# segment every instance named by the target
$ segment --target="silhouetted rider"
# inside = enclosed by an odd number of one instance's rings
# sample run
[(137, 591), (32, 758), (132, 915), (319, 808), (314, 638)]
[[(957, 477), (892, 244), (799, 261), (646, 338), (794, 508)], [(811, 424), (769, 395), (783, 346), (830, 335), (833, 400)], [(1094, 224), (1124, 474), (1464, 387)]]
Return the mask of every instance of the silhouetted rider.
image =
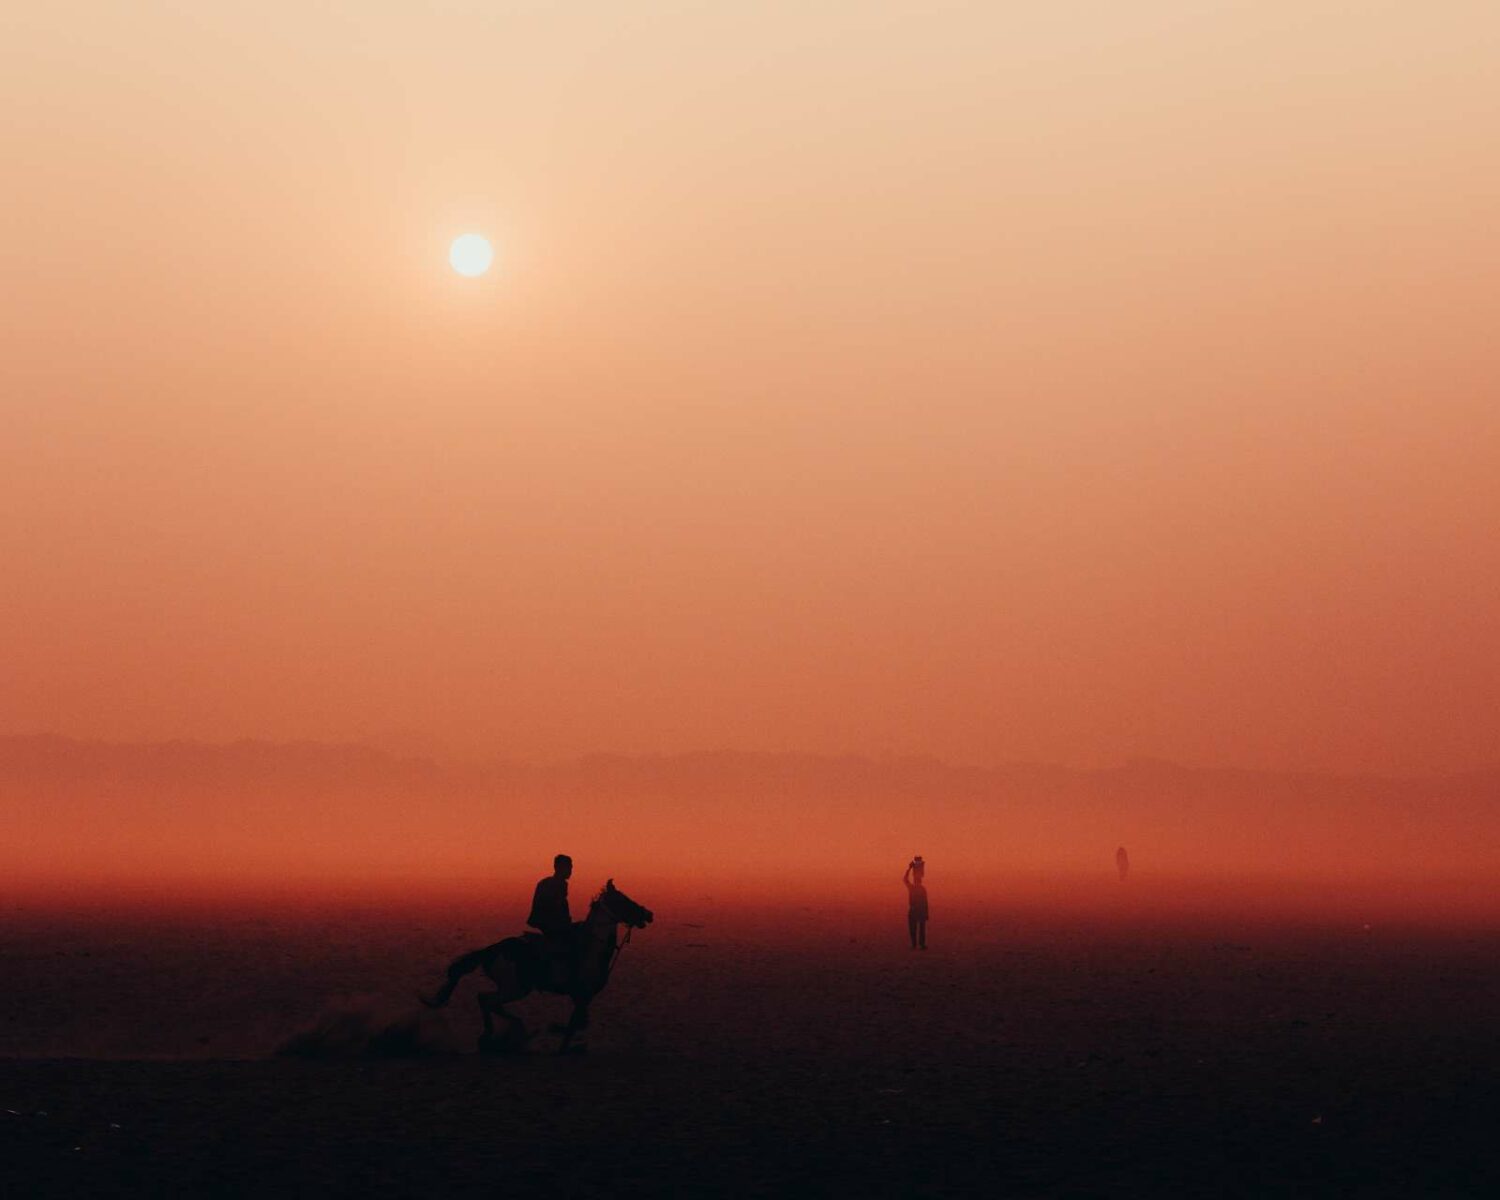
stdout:
[(565, 967), (571, 950), (573, 925), (568, 900), (568, 880), (572, 872), (572, 858), (565, 854), (557, 854), (554, 859), (553, 874), (540, 880), (535, 887), (532, 906), (526, 923), (543, 934), (543, 951), (548, 963), (548, 973), (555, 978), (561, 974), (560, 967)]

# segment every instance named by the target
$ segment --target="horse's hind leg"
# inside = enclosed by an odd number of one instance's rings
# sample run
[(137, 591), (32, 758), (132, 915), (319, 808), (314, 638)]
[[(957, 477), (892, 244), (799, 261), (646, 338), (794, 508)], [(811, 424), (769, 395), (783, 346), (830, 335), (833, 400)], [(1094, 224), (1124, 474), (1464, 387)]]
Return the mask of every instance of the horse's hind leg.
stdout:
[[(516, 1053), (525, 1045), (527, 1035), (523, 1021), (504, 1007), (505, 999), (498, 991), (479, 994), (478, 1001), (484, 1021), (484, 1031), (479, 1040), (480, 1051), (495, 1053)], [(507, 1024), (505, 1032), (499, 1036), (495, 1033), (493, 1015), (499, 1015)]]
[(498, 1008), (499, 995), (495, 992), (480, 992), (476, 998), (483, 1022), (483, 1039), (493, 1038), (494, 1032), (493, 1012)]

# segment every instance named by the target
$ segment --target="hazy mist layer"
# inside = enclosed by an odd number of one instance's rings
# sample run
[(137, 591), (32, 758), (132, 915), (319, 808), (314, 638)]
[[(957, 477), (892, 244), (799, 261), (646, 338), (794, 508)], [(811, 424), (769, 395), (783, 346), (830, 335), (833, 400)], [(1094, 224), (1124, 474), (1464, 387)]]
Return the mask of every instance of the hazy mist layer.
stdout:
[[(1095, 772), (1052, 767), (954, 768), (937, 761), (724, 754), (655, 758), (599, 756), (543, 767), (501, 763), (446, 767), (348, 745), (107, 745), (38, 738), (0, 740), (0, 812), (8, 818), (0, 849), (0, 902), (100, 905), (269, 902), (398, 905), (442, 901), (524, 917), (532, 886), (560, 851), (575, 857), (578, 908), (609, 876), (674, 908), (804, 906), (818, 914), (904, 904), (900, 871), (915, 852), (926, 858), (935, 909), (1029, 905), (1121, 915), (1275, 911), (1321, 921), (1500, 915), (1500, 839), (1496, 838), (1500, 772), (1409, 779), (1192, 770), (1155, 761)], [(1128, 878), (1117, 876), (1115, 852), (1122, 844), (1130, 855)]]

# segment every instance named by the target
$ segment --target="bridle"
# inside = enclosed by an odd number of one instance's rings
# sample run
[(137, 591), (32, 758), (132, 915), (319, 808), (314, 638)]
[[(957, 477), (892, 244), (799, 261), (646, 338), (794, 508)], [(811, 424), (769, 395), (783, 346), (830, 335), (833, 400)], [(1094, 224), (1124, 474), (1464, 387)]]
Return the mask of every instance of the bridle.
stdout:
[(621, 917), (601, 896), (598, 903), (605, 907), (614, 921), (626, 925), (627, 931), (623, 938), (616, 942), (610, 957), (605, 974), (606, 978), (611, 975), (616, 963), (625, 947), (630, 941), (636, 925), (632, 922)]

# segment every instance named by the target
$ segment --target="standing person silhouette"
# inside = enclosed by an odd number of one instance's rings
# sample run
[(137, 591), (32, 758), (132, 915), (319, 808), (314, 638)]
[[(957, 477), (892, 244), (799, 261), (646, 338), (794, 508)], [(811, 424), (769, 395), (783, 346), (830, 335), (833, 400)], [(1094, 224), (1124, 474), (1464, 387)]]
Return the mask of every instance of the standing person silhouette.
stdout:
[(929, 913), (927, 892), (924, 884), (925, 864), (921, 856), (916, 856), (908, 865), (902, 879), (908, 893), (908, 927), (912, 949), (926, 950), (926, 929)]
[(1129, 859), (1126, 849), (1123, 845), (1116, 850), (1115, 859), (1120, 880), (1123, 881), (1127, 878), (1130, 866)]

